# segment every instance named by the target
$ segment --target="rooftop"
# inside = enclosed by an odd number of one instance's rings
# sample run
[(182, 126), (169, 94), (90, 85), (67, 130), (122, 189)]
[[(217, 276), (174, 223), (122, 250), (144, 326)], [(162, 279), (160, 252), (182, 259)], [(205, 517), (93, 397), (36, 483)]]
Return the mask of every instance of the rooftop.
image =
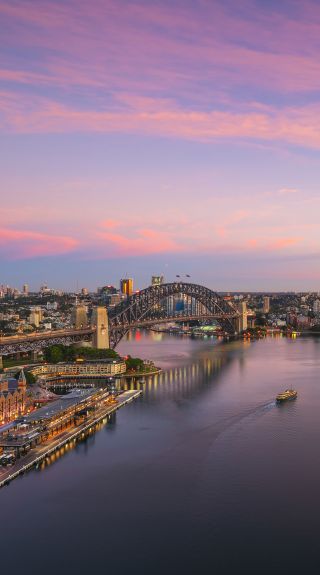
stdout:
[(67, 394), (62, 396), (57, 400), (52, 402), (48, 405), (40, 408), (34, 411), (28, 415), (24, 416), (23, 420), (27, 423), (32, 423), (36, 421), (52, 419), (60, 413), (65, 411), (73, 407), (75, 407), (83, 401), (86, 401), (90, 396), (95, 394), (98, 391), (95, 389), (83, 389), (79, 390), (75, 390)]

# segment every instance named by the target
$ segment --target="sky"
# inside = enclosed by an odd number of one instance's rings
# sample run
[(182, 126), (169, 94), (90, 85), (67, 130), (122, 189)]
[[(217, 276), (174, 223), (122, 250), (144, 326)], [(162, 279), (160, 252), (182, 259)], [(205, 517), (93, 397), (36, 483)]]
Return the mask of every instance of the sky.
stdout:
[(27, 282), (33, 290), (45, 282), (51, 287), (70, 290), (118, 283), (120, 277), (133, 276), (136, 289), (149, 285), (151, 274), (164, 274), (167, 281), (173, 281), (176, 275), (190, 274), (191, 280), (217, 290), (320, 291), (320, 228), (319, 224), (320, 126), (320, 2), (311, 0), (95, 0), (0, 0), (0, 162), (1, 184), (0, 256), (1, 262), (0, 282), (20, 287)]

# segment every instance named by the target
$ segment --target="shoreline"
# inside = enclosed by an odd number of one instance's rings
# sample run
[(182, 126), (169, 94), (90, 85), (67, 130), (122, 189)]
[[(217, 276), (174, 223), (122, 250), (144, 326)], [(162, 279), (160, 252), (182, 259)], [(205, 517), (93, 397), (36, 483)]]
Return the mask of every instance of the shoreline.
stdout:
[(125, 391), (120, 394), (117, 404), (111, 406), (105, 407), (89, 421), (84, 422), (75, 429), (74, 428), (69, 431), (67, 431), (63, 437), (58, 437), (55, 441), (36, 452), (31, 452), (25, 456), (23, 456), (8, 470), (3, 471), (0, 467), (0, 488), (6, 486), (13, 480), (37, 465), (47, 457), (68, 443), (78, 441), (80, 436), (85, 432), (97, 424), (106, 417), (143, 394), (141, 390), (135, 390), (133, 391)]
[(155, 368), (155, 369), (151, 371), (142, 372), (136, 373), (138, 372), (128, 373), (122, 374), (120, 378), (131, 379), (137, 379), (141, 377), (146, 377), (156, 375), (162, 372), (162, 369), (160, 368)]

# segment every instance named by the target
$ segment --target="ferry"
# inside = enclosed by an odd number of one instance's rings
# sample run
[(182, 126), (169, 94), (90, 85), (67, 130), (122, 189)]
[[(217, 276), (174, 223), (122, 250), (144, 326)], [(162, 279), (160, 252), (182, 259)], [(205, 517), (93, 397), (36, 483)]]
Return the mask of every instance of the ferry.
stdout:
[(288, 389), (283, 392), (278, 394), (276, 398), (277, 403), (279, 403), (290, 400), (296, 399), (298, 394), (296, 393), (298, 392), (292, 389)]

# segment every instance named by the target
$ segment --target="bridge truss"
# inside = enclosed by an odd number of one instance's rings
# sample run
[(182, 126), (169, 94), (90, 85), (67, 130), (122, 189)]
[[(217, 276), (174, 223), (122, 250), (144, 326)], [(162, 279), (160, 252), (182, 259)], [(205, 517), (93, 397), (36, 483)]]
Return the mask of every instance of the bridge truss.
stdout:
[[(65, 334), (48, 336), (48, 334), (38, 335), (35, 337), (25, 337), (19, 338), (15, 341), (13, 337), (3, 338), (0, 344), (0, 357), (6, 355), (30, 352), (37, 352), (48, 346), (62, 344), (67, 346), (84, 341), (90, 341), (92, 334), (92, 328), (87, 330), (81, 330), (81, 333)], [(8, 341), (3, 341), (7, 339)]]
[[(201, 285), (180, 282), (163, 284), (158, 286), (151, 286), (129, 297), (109, 311), (109, 334), (110, 346), (115, 348), (122, 338), (131, 328), (147, 326), (170, 321), (181, 322), (196, 320), (216, 320), (225, 334), (235, 334), (238, 330), (239, 311), (215, 292)], [(96, 331), (102, 326), (93, 326), (82, 329), (71, 329), (17, 336), (0, 337), (0, 356), (24, 352), (37, 351), (48, 346), (58, 344), (70, 345), (82, 341), (90, 341)], [(183, 310), (176, 312), (175, 307), (175, 298), (185, 300)]]
[[(237, 330), (237, 321), (240, 315), (239, 311), (215, 292), (201, 285), (179, 282), (152, 286), (138, 292), (119, 304), (109, 311), (109, 325), (110, 345), (114, 348), (128, 331), (133, 327), (146, 326), (167, 321), (183, 321), (215, 319), (226, 334), (234, 334)], [(170, 312), (165, 302), (176, 296), (185, 297), (189, 303), (186, 310), (178, 314)]]

